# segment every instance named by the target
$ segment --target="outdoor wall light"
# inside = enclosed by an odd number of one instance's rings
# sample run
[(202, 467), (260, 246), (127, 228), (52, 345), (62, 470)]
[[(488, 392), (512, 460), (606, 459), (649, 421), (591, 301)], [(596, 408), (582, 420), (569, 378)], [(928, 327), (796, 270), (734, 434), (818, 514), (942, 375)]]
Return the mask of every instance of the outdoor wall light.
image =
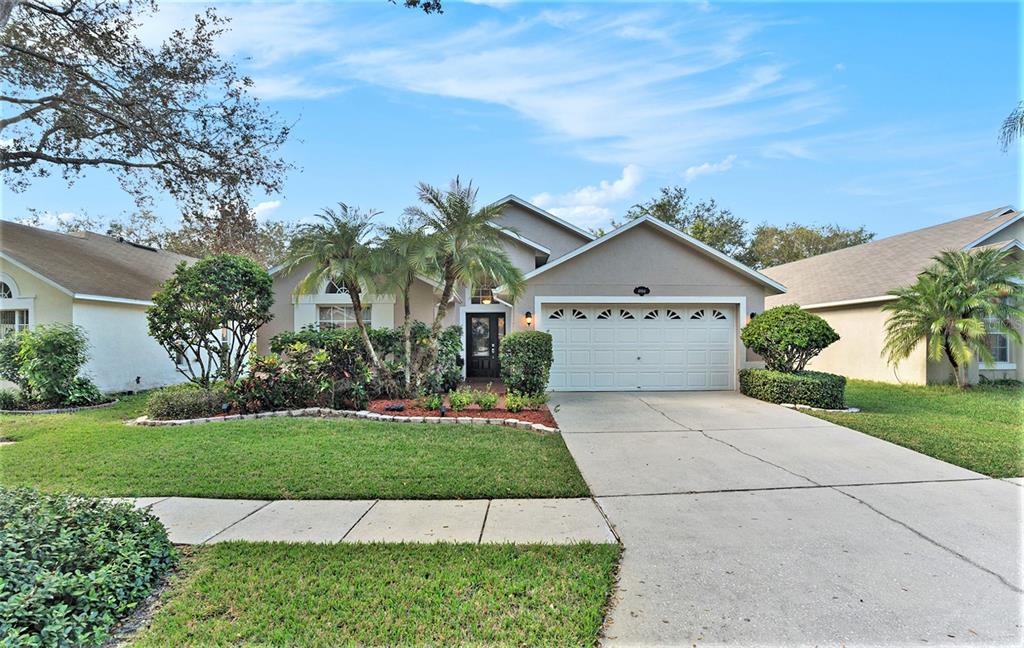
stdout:
[(528, 326), (532, 325), (533, 320), (533, 316), (532, 312), (528, 311), (525, 314), (525, 321), (527, 325)]

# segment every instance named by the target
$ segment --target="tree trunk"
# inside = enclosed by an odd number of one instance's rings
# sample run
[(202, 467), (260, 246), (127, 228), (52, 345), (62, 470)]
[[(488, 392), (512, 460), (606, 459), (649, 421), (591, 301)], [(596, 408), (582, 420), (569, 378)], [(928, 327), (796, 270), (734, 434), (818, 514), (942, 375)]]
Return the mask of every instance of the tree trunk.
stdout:
[(402, 294), (404, 319), (403, 326), (403, 337), (405, 357), (404, 368), (404, 377), (406, 396), (413, 397), (412, 372), (411, 327), (411, 309), (409, 296), (414, 278), (411, 274), (406, 279), (406, 283)]
[(948, 339), (943, 342), (945, 354), (953, 370), (954, 378), (956, 382), (958, 389), (964, 389), (964, 381), (962, 377), (960, 367), (954, 358)]
[(372, 366), (381, 374), (384, 374), (384, 368), (377, 354), (369, 337), (363, 317), (360, 288), (356, 285), (348, 284), (345, 286), (349, 293), (350, 297), (352, 301), (354, 316), (365, 347), (370, 357)]
[(442, 330), (443, 321), (448, 311), (448, 305), (454, 293), (456, 278), (452, 272), (450, 259), (445, 261), (444, 268), (444, 284), (431, 329), (431, 339), (424, 365), (428, 371), (434, 370), (439, 352), (439, 340)]

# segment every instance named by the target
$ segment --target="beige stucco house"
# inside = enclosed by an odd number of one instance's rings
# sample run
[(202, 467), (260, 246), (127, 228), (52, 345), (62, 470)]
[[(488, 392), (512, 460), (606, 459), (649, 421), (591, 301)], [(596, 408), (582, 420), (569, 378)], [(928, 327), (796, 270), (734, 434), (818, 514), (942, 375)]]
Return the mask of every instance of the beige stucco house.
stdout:
[[(881, 307), (894, 298), (885, 293), (893, 289), (912, 284), (919, 273), (931, 264), (934, 256), (945, 250), (968, 250), (985, 247), (1009, 250), (1018, 255), (1024, 254), (1024, 213), (1009, 207), (1002, 207), (948, 222), (764, 270), (764, 274), (785, 285), (789, 291), (784, 295), (773, 295), (767, 298), (767, 306), (795, 303), (825, 318), (842, 338), (824, 351), (807, 367), (860, 379), (917, 384), (947, 383), (953, 378), (948, 363), (929, 361), (923, 344), (908, 358), (896, 366), (889, 365), (882, 354), (886, 313)], [(982, 377), (1024, 379), (1024, 350), (1002, 333), (994, 331), (988, 338), (996, 363), (990, 366), (971, 365), (967, 377), (974, 383)]]
[[(550, 386), (551, 390), (735, 390), (737, 369), (762, 365), (740, 343), (739, 330), (752, 313), (763, 311), (766, 298), (785, 292), (783, 285), (659, 221), (647, 218), (632, 221), (599, 238), (518, 197), (508, 196), (496, 202), (504, 209), (493, 225), (501, 231), (505, 251), (526, 277), (526, 291), (514, 301), (494, 286), (464, 286), (449, 309), (448, 323), (463, 326), (465, 371), (468, 378), (498, 377), (498, 343), (507, 332), (533, 329), (551, 332), (555, 348)], [(274, 333), (311, 326), (353, 326), (350, 298), (327, 283), (315, 295), (293, 295), (295, 286), (305, 273), (302, 268), (288, 275), (275, 268), (275, 318), (260, 333), (259, 349), (265, 352)], [(372, 326), (400, 326), (403, 310), (393, 295), (374, 295), (369, 300)], [(424, 279), (417, 284), (412, 301), (413, 317), (426, 322), (433, 318), (436, 287)]]
[(84, 370), (104, 392), (146, 389), (181, 382), (183, 378), (164, 349), (149, 336), (145, 310), (152, 303), (151, 298), (180, 262), (194, 259), (90, 232), (63, 234), (0, 220), (0, 336), (41, 324), (65, 323), (81, 326), (90, 341), (90, 359)]

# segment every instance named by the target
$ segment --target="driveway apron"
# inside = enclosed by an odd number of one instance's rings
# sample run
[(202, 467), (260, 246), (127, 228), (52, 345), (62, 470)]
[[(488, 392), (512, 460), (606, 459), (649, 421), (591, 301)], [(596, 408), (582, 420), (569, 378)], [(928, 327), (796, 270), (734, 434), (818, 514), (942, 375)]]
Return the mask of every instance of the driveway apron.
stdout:
[(1024, 488), (1010, 481), (992, 479), (811, 416), (728, 392), (682, 393), (558, 393), (551, 403), (567, 444), (598, 501), (625, 546), (617, 595), (605, 631), (605, 643), (624, 645), (880, 645), (1019, 645), (1022, 639), (1021, 504)]

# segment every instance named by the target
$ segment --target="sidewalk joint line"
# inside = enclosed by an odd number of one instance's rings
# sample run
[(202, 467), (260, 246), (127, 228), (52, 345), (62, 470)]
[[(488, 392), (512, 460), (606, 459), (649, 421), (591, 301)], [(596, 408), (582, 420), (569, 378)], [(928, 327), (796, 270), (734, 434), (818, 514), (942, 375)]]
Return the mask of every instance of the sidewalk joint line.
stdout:
[(925, 480), (913, 480), (886, 482), (865, 482), (838, 484), (824, 484), (741, 488), (673, 491), (637, 493), (600, 494), (596, 497), (605, 498), (644, 497), (686, 495), (756, 492), (766, 492), (784, 490), (806, 490), (851, 487), (878, 486), (889, 486), (938, 483), (950, 483), (984, 481), (988, 481), (992, 478), (982, 477), (978, 478), (964, 478)]
[(380, 500), (375, 498), (370, 505), (349, 528), (342, 536), (338, 541), (339, 543), (344, 541), (355, 527), (356, 527), (375, 506)]
[(607, 527), (620, 546), (624, 546), (623, 541), (614, 525), (603, 508), (595, 495), (591, 495), (590, 499), (604, 520)]
[(480, 531), (477, 544), (482, 544), (482, 538), (485, 529), (492, 500), (493, 499), (488, 499), (487, 504)]
[(202, 545), (205, 544), (217, 536), (221, 534), (258, 512), (262, 510), (277, 500), (266, 500), (263, 504), (244, 516), (233, 522), (219, 531), (208, 537), (198, 544)]

